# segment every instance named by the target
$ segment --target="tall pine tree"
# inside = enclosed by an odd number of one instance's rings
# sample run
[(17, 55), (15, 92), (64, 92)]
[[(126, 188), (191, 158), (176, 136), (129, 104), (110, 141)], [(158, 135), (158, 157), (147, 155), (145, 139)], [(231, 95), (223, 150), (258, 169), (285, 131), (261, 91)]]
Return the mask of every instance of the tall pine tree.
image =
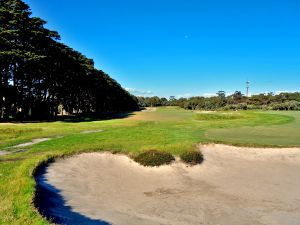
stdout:
[(35, 17), (31, 17), (29, 6), (20, 0), (0, 0), (0, 114), (0, 118), (39, 118), (53, 116), (57, 115), (58, 107), (61, 104), (69, 113), (114, 112), (134, 110), (138, 109), (136, 98), (123, 89), (119, 84), (102, 71), (95, 68), (93, 61), (87, 58), (82, 54), (59, 42), (59, 36), (57, 32), (51, 31), (44, 27), (45, 23), (42, 19)]

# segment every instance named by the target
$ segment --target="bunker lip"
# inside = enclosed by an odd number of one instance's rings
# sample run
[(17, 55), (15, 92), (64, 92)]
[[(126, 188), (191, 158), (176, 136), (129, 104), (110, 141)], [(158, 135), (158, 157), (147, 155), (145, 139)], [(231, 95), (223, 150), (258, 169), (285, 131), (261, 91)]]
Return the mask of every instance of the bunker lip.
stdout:
[[(140, 165), (124, 155), (114, 155), (110, 153), (85, 153), (51, 163), (40, 173), (36, 177), (37, 186), (46, 186), (47, 193), (36, 202), (44, 205), (43, 199), (47, 201), (43, 213), (54, 214), (66, 224), (179, 224), (229, 224), (233, 225), (246, 224), (279, 224), (296, 225), (300, 219), (299, 199), (300, 193), (300, 176), (298, 172), (300, 168), (300, 148), (260, 148), (238, 147), (216, 144), (201, 145), (205, 160), (202, 165), (191, 167), (177, 161), (172, 164), (159, 167), (145, 167)], [(62, 206), (66, 210), (61, 210)]]

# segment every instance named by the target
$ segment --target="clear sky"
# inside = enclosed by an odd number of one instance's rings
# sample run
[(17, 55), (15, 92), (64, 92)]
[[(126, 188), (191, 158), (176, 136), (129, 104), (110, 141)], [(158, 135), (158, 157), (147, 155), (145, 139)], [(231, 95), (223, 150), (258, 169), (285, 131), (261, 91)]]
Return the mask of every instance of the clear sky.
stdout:
[(240, 89), (244, 93), (246, 79), (251, 81), (250, 93), (288, 91), (300, 91), (300, 0), (142, 0), (49, 0), (45, 1), (37, 0), (25, 0), (31, 7), (34, 15), (42, 18), (48, 22), (47, 27), (59, 32), (63, 42), (94, 60), (97, 68), (102, 69), (115, 79), (125, 88), (131, 90), (133, 94), (140, 95), (176, 96), (207, 95), (215, 93), (220, 89), (230, 93)]

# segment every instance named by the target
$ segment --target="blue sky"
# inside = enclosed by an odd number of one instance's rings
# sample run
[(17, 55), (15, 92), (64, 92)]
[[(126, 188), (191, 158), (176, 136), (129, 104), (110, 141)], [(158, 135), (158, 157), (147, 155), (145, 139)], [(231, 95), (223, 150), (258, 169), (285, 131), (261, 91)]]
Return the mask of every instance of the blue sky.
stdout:
[(63, 42), (94, 60), (97, 67), (103, 70), (134, 94), (139, 95), (178, 96), (209, 95), (221, 90), (231, 93), (238, 89), (245, 93), (245, 83), (247, 79), (251, 81), (250, 93), (288, 91), (300, 91), (300, 1), (294, 0), (184, 0), (89, 0), (82, 1), (66, 0), (42, 1), (38, 0), (26, 0), (32, 9), (34, 16), (39, 16), (48, 22), (47, 27), (59, 32)]

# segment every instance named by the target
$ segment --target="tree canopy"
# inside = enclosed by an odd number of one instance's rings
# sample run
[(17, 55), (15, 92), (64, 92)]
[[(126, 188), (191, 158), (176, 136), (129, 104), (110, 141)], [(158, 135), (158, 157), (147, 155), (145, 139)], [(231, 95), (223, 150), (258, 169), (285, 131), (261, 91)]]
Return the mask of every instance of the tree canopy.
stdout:
[(56, 116), (60, 105), (68, 113), (89, 113), (129, 111), (138, 109), (137, 99), (125, 90), (114, 80), (101, 70), (95, 69), (93, 61), (77, 51), (60, 42), (60, 37), (58, 33), (45, 28), (46, 22), (40, 18), (31, 16), (31, 12), (29, 6), (20, 0), (0, 0), (0, 118), (38, 118)]
[(247, 110), (252, 109), (275, 110), (300, 110), (300, 92), (290, 93), (282, 93), (275, 95), (273, 93), (253, 95), (249, 97), (244, 96), (241, 91), (237, 91), (230, 95), (226, 96), (226, 93), (223, 91), (219, 91), (216, 96), (208, 97), (196, 96), (188, 98), (179, 98), (177, 99), (172, 95), (168, 101), (166, 98), (160, 98), (156, 96), (152, 97), (137, 97), (140, 107), (161, 106), (177, 106), (181, 107), (185, 109), (196, 110)]

